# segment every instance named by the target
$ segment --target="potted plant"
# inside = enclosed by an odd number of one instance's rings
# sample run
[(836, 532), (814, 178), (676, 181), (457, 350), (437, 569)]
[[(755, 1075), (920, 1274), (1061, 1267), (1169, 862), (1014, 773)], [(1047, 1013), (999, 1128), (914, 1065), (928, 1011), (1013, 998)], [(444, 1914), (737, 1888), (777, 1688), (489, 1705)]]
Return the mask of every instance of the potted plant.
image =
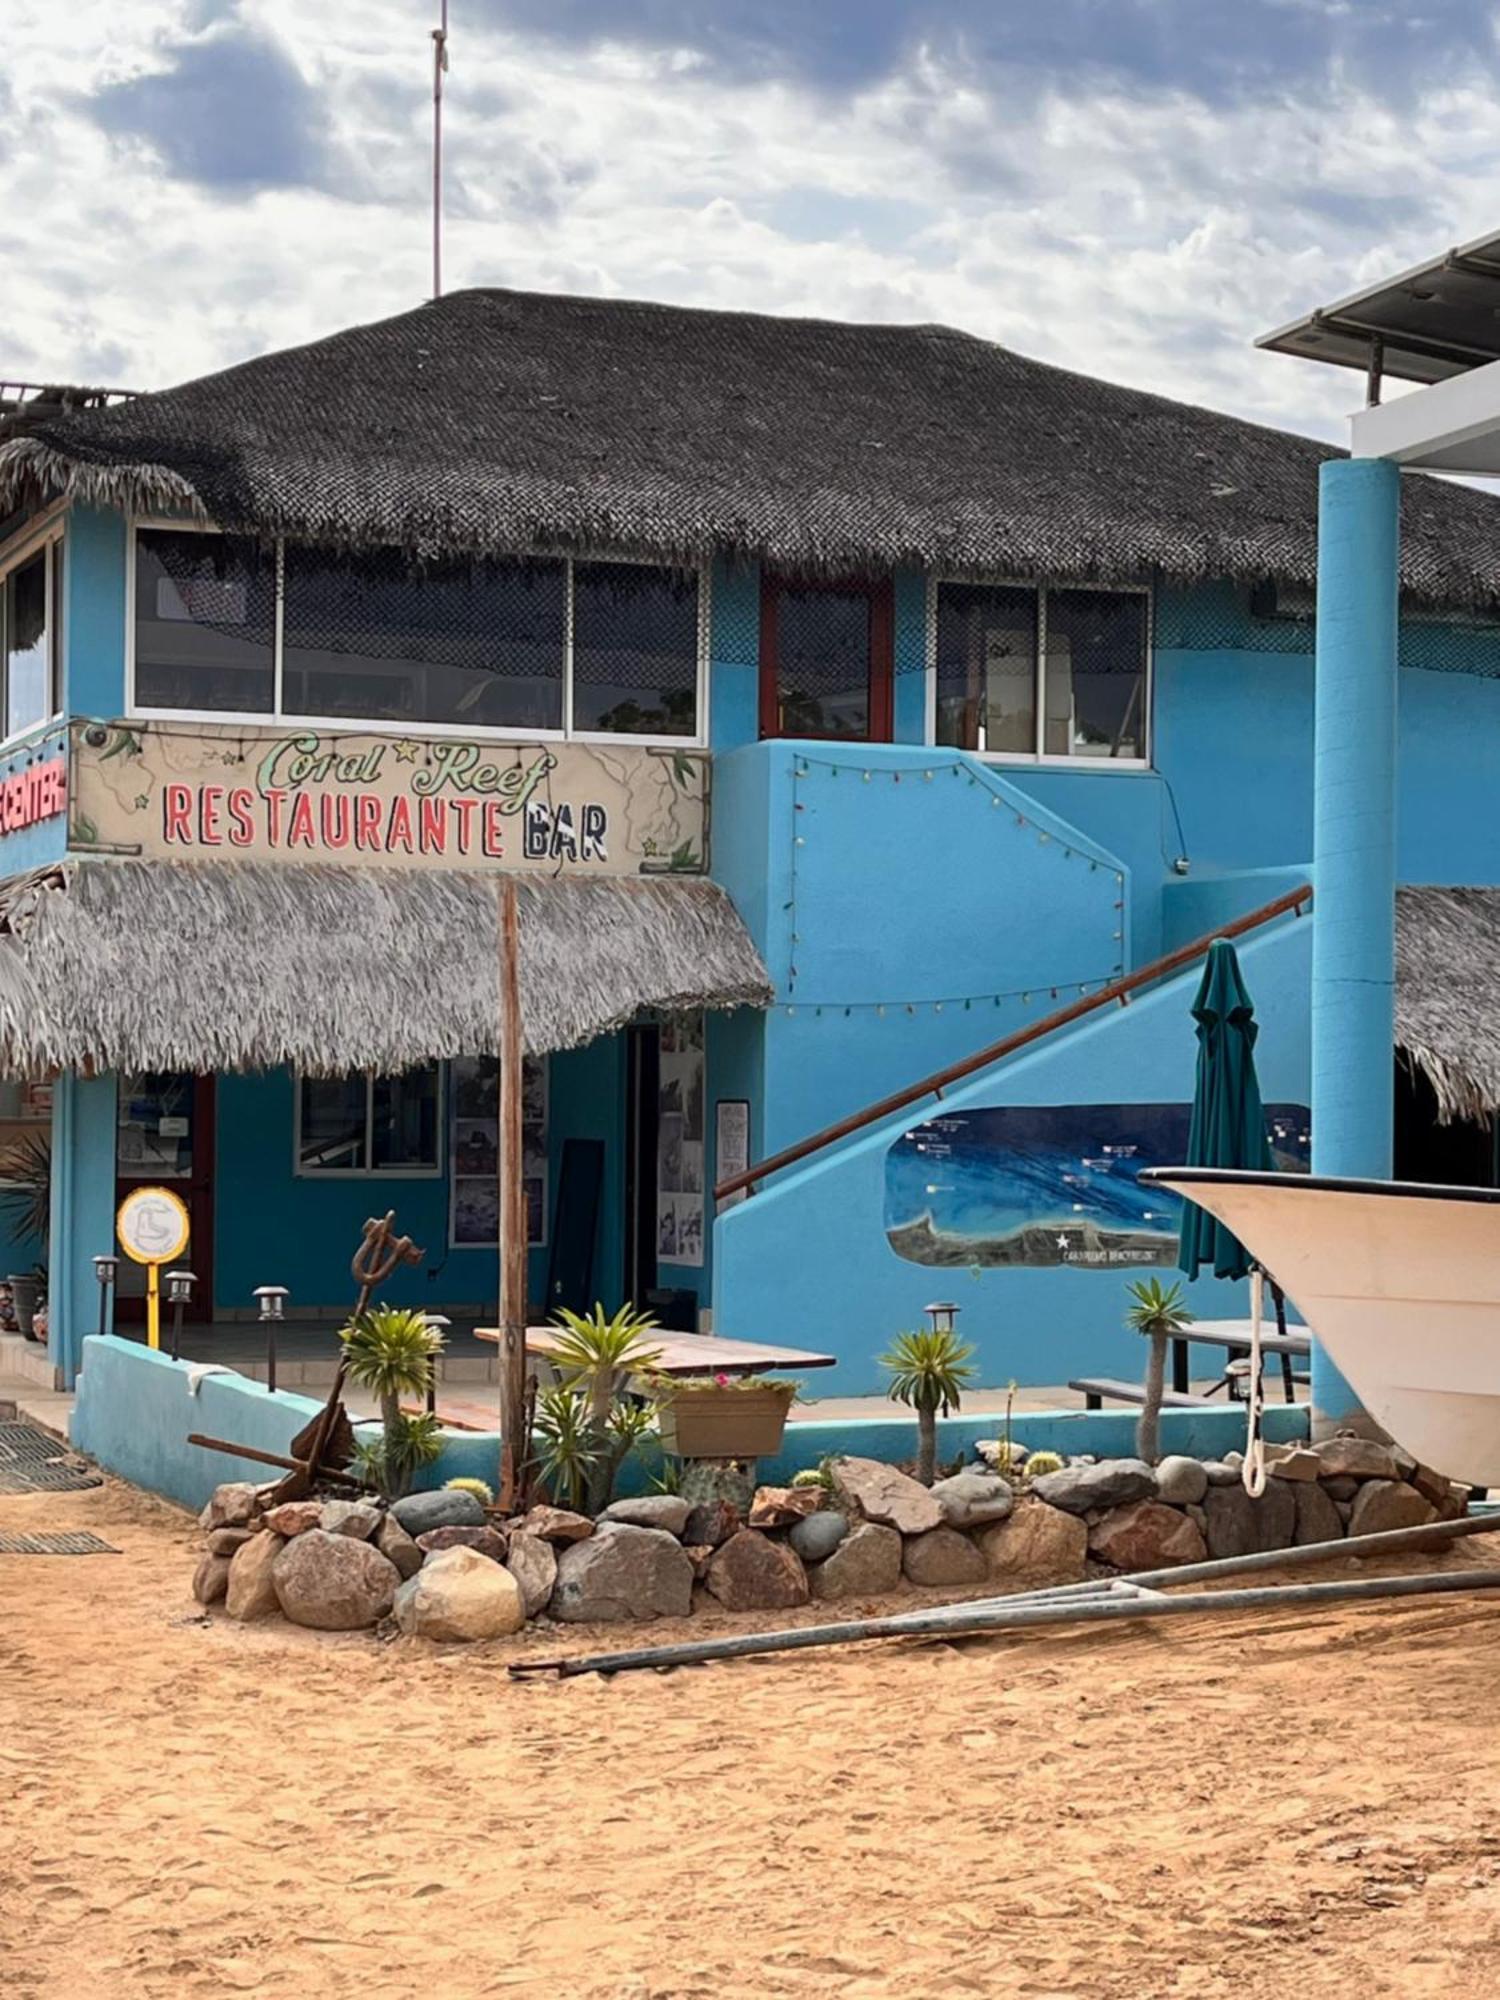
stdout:
[(748, 1459), (773, 1456), (780, 1451), (788, 1412), (801, 1386), (797, 1381), (759, 1376), (715, 1375), (652, 1378), (651, 1389), (656, 1401), (663, 1451), (685, 1459)]

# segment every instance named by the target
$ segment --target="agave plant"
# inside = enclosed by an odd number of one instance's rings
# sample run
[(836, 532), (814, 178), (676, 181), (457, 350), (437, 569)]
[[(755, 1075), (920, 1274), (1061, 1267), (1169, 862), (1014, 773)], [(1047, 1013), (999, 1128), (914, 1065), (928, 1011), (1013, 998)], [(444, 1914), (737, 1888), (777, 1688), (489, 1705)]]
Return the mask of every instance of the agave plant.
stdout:
[(36, 1240), (45, 1246), (49, 1235), (52, 1155), (49, 1138), (38, 1134), (25, 1134), (0, 1151), (0, 1213), (10, 1223), (17, 1238)]
[(928, 1329), (897, 1334), (879, 1364), (890, 1373), (889, 1399), (909, 1405), (917, 1415), (919, 1444), (916, 1476), (924, 1486), (933, 1484), (936, 1461), (936, 1419), (939, 1412), (946, 1417), (960, 1409), (962, 1390), (973, 1383), (975, 1371), (968, 1365), (975, 1349), (961, 1342), (952, 1329)]
[(554, 1383), (538, 1394), (533, 1424), (533, 1438), (538, 1450), (538, 1466), (549, 1491), (556, 1502), (578, 1510), (586, 1505), (604, 1447), (599, 1433), (589, 1424), (583, 1395), (572, 1389)]
[(556, 1316), (561, 1329), (550, 1356), (563, 1390), (577, 1397), (581, 1405), (580, 1420), (589, 1437), (592, 1461), (584, 1494), (590, 1511), (597, 1512), (608, 1502), (618, 1468), (629, 1449), (650, 1426), (652, 1410), (621, 1396), (620, 1389), (626, 1375), (651, 1368), (660, 1357), (660, 1349), (651, 1345), (648, 1337), (657, 1330), (654, 1320), (626, 1305), (608, 1318), (599, 1303), (586, 1316), (564, 1309)]
[(1137, 1455), (1149, 1465), (1156, 1465), (1160, 1456), (1160, 1416), (1165, 1386), (1165, 1368), (1168, 1339), (1192, 1322), (1192, 1313), (1186, 1305), (1180, 1282), (1164, 1287), (1158, 1278), (1133, 1281), (1127, 1287), (1132, 1303), (1126, 1314), (1126, 1325), (1151, 1339), (1141, 1411), (1136, 1434)]
[(413, 1457), (413, 1427), (429, 1423), (436, 1429), (435, 1420), (404, 1417), (400, 1407), (402, 1395), (425, 1396), (431, 1382), (435, 1360), (443, 1344), (441, 1333), (420, 1310), (378, 1306), (356, 1317), (341, 1333), (350, 1381), (374, 1394), (379, 1402), (383, 1427), (380, 1485), (389, 1498), (405, 1493), (418, 1463), (430, 1462), (438, 1454), (433, 1450), (425, 1460)]
[(444, 1448), (441, 1420), (429, 1413), (410, 1415), (398, 1412), (398, 1427), (393, 1431), (383, 1426), (380, 1436), (356, 1442), (353, 1461), (354, 1472), (389, 1499), (399, 1498), (408, 1491), (415, 1473), (436, 1461)]

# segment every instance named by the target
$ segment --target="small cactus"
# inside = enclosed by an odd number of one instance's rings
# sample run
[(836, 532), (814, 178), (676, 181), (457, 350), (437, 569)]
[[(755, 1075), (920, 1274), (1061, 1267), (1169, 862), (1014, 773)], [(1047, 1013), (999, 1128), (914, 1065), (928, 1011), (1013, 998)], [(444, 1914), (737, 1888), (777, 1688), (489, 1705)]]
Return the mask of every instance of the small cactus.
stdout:
[(826, 1462), (815, 1468), (804, 1468), (794, 1475), (791, 1482), (792, 1487), (803, 1489), (814, 1488), (829, 1489), (833, 1486)]
[(482, 1480), (475, 1477), (458, 1477), (445, 1482), (445, 1490), (461, 1491), (469, 1494), (486, 1507), (492, 1506), (494, 1502), (494, 1493), (490, 1486)]
[(1061, 1455), (1055, 1452), (1042, 1450), (1031, 1453), (1025, 1463), (1025, 1471), (1028, 1478), (1034, 1479), (1063, 1469), (1065, 1461)]

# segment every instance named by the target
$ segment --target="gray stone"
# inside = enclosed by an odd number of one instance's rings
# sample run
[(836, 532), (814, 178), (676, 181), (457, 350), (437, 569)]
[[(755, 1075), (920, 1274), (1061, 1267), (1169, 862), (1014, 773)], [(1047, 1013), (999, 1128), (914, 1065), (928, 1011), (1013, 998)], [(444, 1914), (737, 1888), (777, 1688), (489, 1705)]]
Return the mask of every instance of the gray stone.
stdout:
[(507, 1537), (489, 1525), (478, 1527), (454, 1525), (432, 1530), (415, 1537), (416, 1545), (426, 1559), (457, 1546), (468, 1547), (490, 1560), (504, 1565), (507, 1557)]
[(605, 1508), (598, 1518), (598, 1525), (607, 1522), (661, 1531), (676, 1537), (681, 1535), (687, 1524), (691, 1509), (689, 1502), (677, 1495), (653, 1494), (618, 1500)]
[(252, 1537), (231, 1559), (226, 1595), (226, 1610), (231, 1617), (244, 1622), (275, 1615), (280, 1607), (274, 1580), (274, 1562), (287, 1543), (281, 1536), (266, 1531)]
[(867, 1521), (854, 1525), (836, 1550), (809, 1573), (809, 1582), (812, 1598), (822, 1599), (875, 1595), (894, 1589), (902, 1578), (902, 1537), (895, 1529)]
[(809, 1601), (809, 1581), (800, 1558), (787, 1541), (772, 1540), (766, 1533), (743, 1527), (714, 1552), (705, 1577), (707, 1589), (729, 1610), (763, 1610), (792, 1608)]
[(506, 1566), (521, 1588), (525, 1615), (530, 1619), (546, 1608), (556, 1583), (558, 1559), (553, 1545), (538, 1535), (516, 1532), (510, 1537)]
[(693, 1506), (680, 1536), (686, 1545), (716, 1547), (727, 1541), (743, 1524), (739, 1509), (729, 1500), (713, 1499)]
[(550, 1602), (551, 1615), (565, 1622), (602, 1622), (686, 1616), (690, 1610), (694, 1565), (674, 1536), (666, 1531), (617, 1522), (588, 1539), (566, 1546), (559, 1555), (557, 1580)]
[(1333, 1503), (1346, 1530), (1353, 1511), (1353, 1501), (1337, 1500)]
[(1304, 1546), (1340, 1539), (1344, 1533), (1344, 1525), (1334, 1501), (1319, 1483), (1299, 1483), (1295, 1488), (1296, 1515), (1293, 1545)]
[(1207, 1522), (1207, 1517), (1204, 1505), (1190, 1503), (1185, 1506), (1183, 1510), (1186, 1515), (1206, 1538)]
[(476, 1497), (466, 1491), (442, 1489), (410, 1495), (393, 1503), (390, 1513), (406, 1533), (414, 1538), (433, 1529), (452, 1525), (481, 1527), (487, 1524), (485, 1510)]
[(1157, 1480), (1151, 1468), (1139, 1459), (1121, 1458), (1086, 1466), (1076, 1463), (1033, 1481), (1033, 1493), (1048, 1505), (1080, 1516), (1094, 1508), (1107, 1508), (1156, 1496)]
[(1082, 1518), (1032, 1498), (1022, 1503), (1007, 1520), (983, 1531), (977, 1539), (991, 1578), (1009, 1588), (1023, 1590), (1083, 1580), (1089, 1530)]
[(512, 1634), (522, 1629), (526, 1616), (522, 1586), (512, 1573), (470, 1547), (457, 1544), (434, 1555), (414, 1577), (399, 1586), (394, 1595), (394, 1612), (402, 1633), (439, 1642), (478, 1642)]
[(407, 1580), (423, 1566), (424, 1552), (391, 1515), (386, 1514), (373, 1544), (394, 1565), (403, 1581)]
[(788, 1543), (805, 1563), (816, 1563), (828, 1558), (848, 1534), (848, 1520), (836, 1510), (826, 1509), (796, 1523), (788, 1534)]
[(1296, 1489), (1292, 1483), (1269, 1480), (1263, 1496), (1253, 1501), (1240, 1483), (1232, 1487), (1210, 1487), (1203, 1503), (1207, 1520), (1206, 1536), (1209, 1556), (1217, 1560), (1292, 1546), (1296, 1523)]
[(891, 1465), (865, 1458), (845, 1457), (834, 1460), (830, 1468), (836, 1491), (868, 1522), (886, 1526), (908, 1535), (920, 1534), (942, 1525), (943, 1517), (939, 1504), (929, 1490)]
[(1221, 1461), (1205, 1461), (1203, 1467), (1209, 1487), (1230, 1487), (1240, 1483), (1240, 1473), (1238, 1468)]
[(1257, 1552), (1289, 1548), (1294, 1543), (1296, 1522), (1296, 1489), (1294, 1484), (1270, 1478), (1267, 1483), (1265, 1492), (1251, 1503), (1255, 1528)]
[(248, 1528), (216, 1528), (208, 1534), (207, 1547), (210, 1554), (232, 1557), (240, 1547), (253, 1538), (254, 1531)]
[(1112, 1509), (1101, 1523), (1089, 1532), (1089, 1553), (1122, 1572), (1145, 1571), (1203, 1561), (1207, 1553), (1204, 1536), (1183, 1510), (1149, 1499)]
[(1348, 1527), (1349, 1537), (1386, 1532), (1425, 1525), (1437, 1519), (1437, 1509), (1412, 1486), (1396, 1481), (1370, 1480), (1363, 1483), (1353, 1503)]
[(1352, 1477), (1340, 1475), (1324, 1477), (1321, 1482), (1328, 1496), (1336, 1502), (1352, 1502), (1359, 1489), (1360, 1481)]
[(328, 1533), (320, 1527), (286, 1542), (271, 1567), (277, 1598), (286, 1617), (297, 1624), (323, 1630), (353, 1630), (371, 1626), (390, 1612), (400, 1577), (394, 1565), (371, 1544), (348, 1536)]
[(257, 1488), (249, 1482), (229, 1482), (220, 1485), (214, 1490), (199, 1523), (208, 1528), (248, 1526), (257, 1510)]
[(969, 1468), (942, 1480), (936, 1481), (929, 1492), (938, 1503), (945, 1524), (956, 1529), (977, 1527), (1008, 1518), (1015, 1505), (1014, 1493), (1008, 1482), (998, 1474), (978, 1468)]
[(1184, 1507), (1201, 1503), (1208, 1486), (1207, 1474), (1202, 1461), (1184, 1455), (1167, 1455), (1156, 1465), (1157, 1497), (1166, 1504)]
[(317, 1525), (327, 1532), (340, 1534), (363, 1540), (372, 1540), (376, 1537), (383, 1518), (382, 1510), (369, 1501), (340, 1499), (333, 1499), (322, 1504)]
[(226, 1591), (232, 1558), (209, 1553), (201, 1558), (194, 1572), (191, 1588), (196, 1601), (206, 1606), (222, 1600)]
[(926, 1587), (960, 1587), (983, 1581), (989, 1573), (985, 1557), (975, 1542), (955, 1528), (943, 1526), (904, 1541), (902, 1564), (903, 1571), (909, 1582)]
[(1375, 1479), (1398, 1481), (1401, 1469), (1395, 1452), (1389, 1445), (1348, 1432), (1322, 1440), (1313, 1447), (1321, 1461), (1324, 1477), (1350, 1477), (1360, 1481)]

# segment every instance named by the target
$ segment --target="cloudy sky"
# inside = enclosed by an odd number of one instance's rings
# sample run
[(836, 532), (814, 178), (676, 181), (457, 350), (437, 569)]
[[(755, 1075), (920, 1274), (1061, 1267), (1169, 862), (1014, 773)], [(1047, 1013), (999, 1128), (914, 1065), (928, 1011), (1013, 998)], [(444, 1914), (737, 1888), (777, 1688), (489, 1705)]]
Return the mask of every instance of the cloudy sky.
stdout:
[[(1479, 0), (452, 0), (446, 276), (449, 287), (492, 284), (865, 319), (945, 321), (1070, 366), (1332, 437), (1361, 392), (1354, 376), (1251, 352), (1252, 337), (1304, 308), (1500, 223), (1496, 8)], [(418, 303), (430, 290), (430, 0), (0, 0), (6, 59), (0, 71), (0, 376), (154, 387)]]

